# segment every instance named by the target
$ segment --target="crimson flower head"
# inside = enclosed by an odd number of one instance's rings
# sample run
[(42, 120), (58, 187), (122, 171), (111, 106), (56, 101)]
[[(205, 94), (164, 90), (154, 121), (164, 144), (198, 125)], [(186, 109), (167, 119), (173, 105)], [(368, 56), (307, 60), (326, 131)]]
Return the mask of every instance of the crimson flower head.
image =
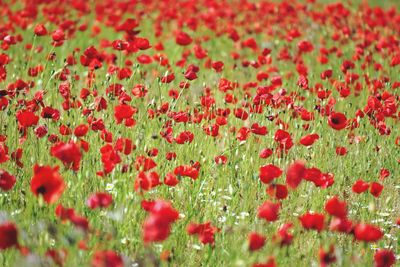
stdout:
[(8, 149), (8, 148), (5, 143), (0, 142), (0, 163), (3, 163), (8, 161), (9, 160)]
[(187, 228), (187, 231), (189, 235), (198, 235), (199, 241), (204, 244), (210, 244), (213, 246), (215, 241), (214, 237), (215, 233), (219, 231), (220, 230), (216, 227), (211, 225), (211, 222), (207, 222), (202, 224), (190, 223)]
[(277, 184), (271, 184), (267, 187), (266, 192), (268, 195), (277, 199), (285, 199), (288, 195), (288, 191), (286, 185), (275, 183)]
[(274, 203), (269, 201), (265, 201), (258, 209), (258, 217), (261, 218), (262, 218), (269, 222), (275, 221), (277, 220), (279, 216), (280, 204), (278, 203)]
[(43, 36), (47, 34), (47, 30), (43, 24), (37, 24), (34, 29), (34, 33), (38, 36)]
[(32, 112), (33, 111), (25, 110), (20, 110), (16, 113), (17, 121), (18, 119), (18, 124), (21, 128), (25, 128), (29, 127), (34, 126), (38, 123), (39, 117)]
[(74, 170), (75, 171), (79, 170), (80, 163), (81, 159), (82, 156), (78, 145), (75, 143), (71, 141), (72, 142), (66, 143), (60, 142), (53, 146), (50, 151), (52, 156), (56, 157), (57, 158), (63, 162), (65, 166), (70, 168)]
[(120, 104), (122, 105), (115, 106), (114, 109), (114, 116), (116, 120), (117, 124), (119, 124), (123, 122), (125, 122), (125, 126), (134, 126), (135, 124), (135, 120), (133, 119), (133, 115), (137, 112), (136, 108), (126, 104)]
[(0, 169), (0, 187), (3, 191), (7, 191), (11, 190), (14, 186), (16, 182), (16, 180), (15, 176), (12, 175), (6, 171), (2, 169)]
[(135, 191), (139, 191), (142, 190), (147, 191), (161, 184), (158, 173), (156, 172), (139, 172), (136, 177), (134, 187)]
[(115, 252), (111, 250), (106, 250), (104, 251), (98, 251), (94, 254), (92, 258), (91, 265), (93, 267), (123, 267), (124, 263), (122, 257)]
[(192, 39), (187, 33), (183, 32), (179, 32), (176, 36), (176, 42), (177, 44), (182, 46), (186, 46), (192, 43)]
[(319, 232), (323, 230), (324, 226), (324, 222), (325, 218), (323, 214), (306, 212), (308, 213), (305, 214), (298, 218), (301, 222), (302, 226), (306, 229), (313, 229), (318, 231)]
[(360, 223), (355, 226), (354, 231), (354, 236), (356, 240), (368, 242), (374, 242), (379, 240), (383, 237), (383, 233), (379, 227), (372, 225), (364, 223)]
[(179, 216), (178, 211), (174, 209), (170, 203), (162, 200), (157, 200), (148, 202), (146, 201), (142, 202), (142, 207), (147, 211), (151, 213), (146, 219), (143, 225), (143, 239), (145, 243), (154, 242), (158, 242), (163, 241), (168, 238), (171, 230), (171, 224), (178, 220)]
[(293, 142), (291, 135), (287, 132), (283, 130), (279, 129), (278, 129), (275, 134), (274, 136), (274, 140), (279, 143), (279, 149), (287, 151), (294, 145)]
[(304, 53), (312, 52), (314, 48), (312, 43), (308, 41), (303, 40), (301, 41), (297, 44), (299, 50)]
[(375, 197), (379, 197), (382, 192), (382, 191), (384, 187), (384, 186), (377, 182), (372, 182), (370, 185), (370, 193)]
[(63, 221), (69, 221), (78, 228), (79, 228), (85, 231), (89, 230), (89, 224), (88, 219), (84, 217), (77, 214), (73, 208), (68, 208), (64, 207), (60, 204), (56, 207), (55, 212), (56, 216), (60, 218)]
[(344, 217), (343, 218), (335, 217), (331, 220), (329, 227), (330, 232), (331, 231), (335, 231), (344, 233), (348, 233), (352, 232), (353, 228), (353, 222)]
[(61, 42), (61, 41), (65, 40), (65, 34), (63, 30), (61, 29), (57, 29), (52, 33), (52, 37), (53, 41), (57, 42)]
[(290, 165), (287, 170), (286, 175), (286, 182), (289, 187), (293, 188), (293, 189), (298, 187), (298, 186), (301, 182), (306, 172), (306, 169), (304, 163), (301, 161), (296, 161)]
[(300, 140), (300, 144), (301, 144), (308, 147), (309, 146), (311, 146), (316, 141), (319, 139), (319, 135), (317, 134), (308, 134), (310, 135), (303, 136)]
[(14, 223), (9, 222), (5, 222), (1, 224), (0, 225), (0, 250), (3, 250), (14, 247), (18, 247), (18, 232), (17, 228)]
[(113, 200), (111, 195), (109, 193), (103, 192), (99, 192), (90, 196), (87, 201), (87, 205), (92, 209), (101, 208), (106, 208), (111, 205)]
[(343, 156), (347, 154), (347, 150), (346, 147), (341, 146), (337, 146), (335, 150), (337, 155), (339, 156)]
[(266, 262), (258, 263), (253, 264), (252, 267), (277, 267), (277, 265), (274, 257), (273, 256), (269, 256)]
[(263, 183), (267, 184), (271, 182), (276, 178), (277, 178), (282, 174), (282, 170), (278, 167), (272, 164), (267, 164), (269, 165), (265, 165), (259, 168), (259, 175), (260, 179)]
[(328, 118), (328, 122), (329, 126), (336, 130), (340, 130), (344, 129), (347, 125), (347, 120), (346, 116), (342, 113), (338, 112), (332, 112), (329, 116)]
[(375, 267), (390, 267), (395, 265), (396, 259), (395, 255), (393, 251), (388, 249), (378, 249), (374, 256)]
[(50, 166), (40, 166), (36, 164), (33, 169), (34, 171), (34, 175), (31, 180), (31, 189), (32, 193), (36, 196), (41, 195), (46, 203), (51, 204), (57, 201), (61, 196), (65, 188), (65, 184), (63, 180), (58, 171), (59, 167), (57, 166), (53, 168)]
[(293, 224), (291, 223), (285, 223), (279, 228), (277, 232), (273, 237), (274, 242), (277, 242), (281, 245), (279, 246), (289, 245), (292, 243), (293, 239), (293, 233), (292, 235), (289, 231), (293, 226)]
[(148, 171), (156, 167), (157, 165), (151, 158), (147, 158), (147, 157), (140, 155), (142, 156), (137, 156), (136, 160), (135, 161), (135, 166), (136, 170), (141, 171)]
[(335, 249), (335, 248), (332, 244), (327, 252), (322, 247), (319, 251), (320, 266), (323, 267), (325, 267), (332, 263), (336, 262)]
[(179, 181), (176, 176), (172, 173), (171, 174), (170, 172), (166, 174), (164, 180), (164, 184), (169, 185), (167, 186), (172, 186), (172, 187), (177, 185), (179, 182)]
[(345, 201), (340, 201), (337, 196), (335, 196), (328, 200), (325, 205), (325, 210), (331, 215), (337, 217), (342, 218), (347, 216), (347, 205)]
[(266, 238), (262, 235), (255, 232), (251, 232), (248, 237), (249, 249), (251, 251), (255, 251), (260, 249), (264, 246)]
[(177, 144), (181, 144), (190, 143), (192, 142), (194, 138), (194, 134), (192, 132), (188, 131), (183, 131), (185, 132), (181, 132), (175, 139), (175, 141)]
[(189, 177), (194, 180), (195, 180), (198, 178), (199, 174), (199, 170), (196, 168), (190, 165), (182, 165), (175, 168), (174, 173), (176, 175), (182, 176)]
[(368, 185), (370, 184), (360, 179), (358, 180), (353, 184), (352, 189), (353, 192), (359, 194), (364, 192), (367, 191), (370, 186)]
[(85, 124), (81, 124), (77, 126), (74, 130), (74, 135), (77, 137), (81, 137), (85, 136), (88, 132), (89, 131), (89, 127)]

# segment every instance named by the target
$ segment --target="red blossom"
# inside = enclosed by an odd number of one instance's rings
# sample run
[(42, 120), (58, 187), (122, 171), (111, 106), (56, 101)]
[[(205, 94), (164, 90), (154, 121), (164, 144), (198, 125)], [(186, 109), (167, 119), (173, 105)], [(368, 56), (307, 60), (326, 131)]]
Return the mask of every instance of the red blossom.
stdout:
[(32, 193), (36, 196), (42, 196), (45, 202), (49, 204), (55, 203), (61, 196), (64, 191), (65, 187), (66, 187), (64, 181), (58, 172), (58, 167), (44, 166), (40, 166), (35, 164), (33, 169), (34, 171), (34, 175), (31, 180), (31, 189)]
[(190, 223), (187, 227), (187, 231), (189, 235), (198, 235), (199, 241), (204, 244), (209, 244), (213, 246), (215, 241), (214, 237), (215, 233), (219, 232), (218, 228), (211, 225), (211, 222), (207, 222), (202, 224)]

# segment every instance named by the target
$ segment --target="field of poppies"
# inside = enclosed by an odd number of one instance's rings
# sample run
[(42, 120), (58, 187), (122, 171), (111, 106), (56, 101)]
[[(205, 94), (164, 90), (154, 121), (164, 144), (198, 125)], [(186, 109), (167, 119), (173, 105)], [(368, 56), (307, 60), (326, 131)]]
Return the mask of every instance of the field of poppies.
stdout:
[(97, 0), (8, 0), (0, 3), (0, 266), (83, 266), (102, 267), (143, 266), (243, 266), (264, 267), (287, 266), (396, 266), (400, 259), (400, 1), (361, 1), (293, 0), (281, 1), (259, 0)]

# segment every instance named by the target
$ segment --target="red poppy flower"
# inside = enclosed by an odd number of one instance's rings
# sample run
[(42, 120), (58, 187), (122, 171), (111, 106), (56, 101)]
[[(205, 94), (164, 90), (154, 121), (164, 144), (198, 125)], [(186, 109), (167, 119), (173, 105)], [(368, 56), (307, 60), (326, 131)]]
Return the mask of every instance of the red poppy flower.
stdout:
[(384, 187), (384, 186), (379, 183), (375, 182), (372, 182), (370, 185), (370, 193), (375, 197), (379, 197)]
[(265, 126), (259, 126), (259, 124), (257, 123), (253, 123), (251, 127), (251, 132), (258, 135), (262, 135), (262, 136), (266, 135), (268, 131), (267, 132), (267, 127)]
[(18, 125), (22, 128), (25, 128), (33, 126), (37, 124), (39, 119), (39, 117), (32, 112), (27, 110), (19, 110), (18, 112), (17, 110), (16, 116), (18, 121)]
[(198, 237), (201, 243), (214, 245), (215, 240), (214, 237), (215, 233), (219, 231), (219, 229), (211, 225), (211, 222), (207, 222), (202, 224), (190, 223), (187, 228), (187, 231), (189, 235), (198, 235)]
[(333, 112), (329, 115), (328, 119), (328, 123), (330, 126), (331, 127), (336, 130), (340, 130), (344, 129), (347, 125), (347, 120), (346, 116), (342, 113), (338, 112)]
[(171, 229), (171, 224), (178, 220), (179, 216), (178, 211), (173, 208), (171, 204), (162, 200), (152, 201), (153, 202), (142, 203), (146, 211), (150, 212), (150, 215), (146, 219), (143, 225), (143, 239), (145, 243), (152, 242), (159, 242), (165, 240), (169, 236)]
[(75, 210), (72, 208), (66, 208), (60, 204), (58, 204), (55, 210), (55, 212), (56, 216), (60, 218), (63, 221), (70, 220), (74, 215), (75, 217)]
[(293, 226), (293, 224), (291, 223), (285, 223), (278, 229), (277, 233), (273, 236), (273, 240), (276, 242), (277, 242), (282, 246), (286, 245), (287, 246), (291, 244), (293, 240), (293, 236), (289, 231)]
[(363, 223), (360, 223), (355, 226), (354, 231), (354, 236), (356, 240), (368, 242), (374, 242), (379, 240), (383, 237), (383, 233), (380, 228), (376, 226)]
[(268, 148), (265, 148), (261, 150), (259, 154), (259, 157), (264, 159), (269, 157), (273, 154), (273, 150)]
[(258, 209), (258, 217), (261, 218), (265, 219), (265, 220), (270, 222), (275, 221), (279, 218), (280, 203), (274, 203), (269, 201), (265, 201)]
[(157, 165), (154, 161), (153, 159), (149, 158), (146, 157), (141, 155), (142, 156), (137, 156), (135, 162), (135, 166), (136, 170), (141, 171), (145, 171), (145, 172), (150, 170), (156, 167)]
[(176, 42), (177, 44), (182, 46), (186, 46), (192, 43), (192, 39), (187, 33), (183, 32), (179, 32), (176, 36)]
[(4, 143), (0, 142), (0, 163), (3, 163), (8, 161), (9, 160), (8, 149), (8, 148)]
[(393, 251), (388, 249), (378, 249), (374, 255), (374, 259), (375, 267), (390, 267), (395, 265), (396, 259), (395, 255)]
[(256, 263), (251, 266), (253, 267), (277, 267), (277, 265), (274, 257), (272, 256), (270, 256), (266, 262), (262, 263)]
[(303, 52), (304, 53), (312, 52), (314, 48), (313, 44), (312, 43), (308, 41), (303, 40), (301, 41), (297, 44), (299, 51)]
[(319, 232), (323, 230), (324, 229), (324, 225), (325, 217), (323, 214), (306, 212), (307, 213), (299, 217), (300, 220), (302, 225), (305, 229), (313, 229), (318, 231)]
[(52, 156), (56, 157), (57, 158), (62, 161), (65, 166), (70, 168), (74, 170), (75, 171), (79, 170), (81, 158), (82, 156), (78, 145), (75, 143), (71, 141), (72, 142), (66, 143), (60, 142), (53, 146), (52, 146), (50, 151)]
[(65, 188), (65, 184), (62, 178), (58, 172), (58, 166), (53, 168), (49, 166), (40, 166), (35, 163), (34, 169), (34, 175), (31, 180), (31, 190), (33, 194), (37, 196), (40, 195), (42, 196), (45, 202), (51, 204), (57, 201), (61, 196)]
[(272, 197), (274, 197), (280, 200), (281, 199), (285, 199), (288, 195), (288, 190), (286, 186), (281, 184), (270, 184), (268, 188), (266, 190), (267, 194), (268, 194)]
[(137, 191), (142, 190), (147, 191), (161, 184), (160, 179), (159, 181), (159, 176), (157, 172), (148, 172), (150, 173), (143, 172), (139, 172), (136, 178), (134, 186), (135, 191)]
[(293, 188), (293, 189), (298, 187), (298, 186), (301, 182), (305, 174), (306, 170), (304, 163), (301, 161), (295, 161), (295, 162), (291, 164), (288, 168), (286, 172), (286, 182), (289, 187)]
[(125, 125), (128, 124), (128, 126), (131, 120), (132, 120), (132, 116), (137, 112), (137, 110), (129, 105), (125, 104), (121, 104), (119, 105), (114, 107), (114, 116), (118, 125), (120, 123), (124, 121), (125, 121)]
[(167, 152), (165, 158), (169, 161), (176, 159), (176, 155), (177, 156), (175, 152)]
[(123, 267), (124, 263), (122, 257), (117, 254), (116, 252), (110, 250), (107, 250), (103, 251), (97, 251), (93, 256), (91, 262), (91, 266), (94, 267)]
[(84, 124), (81, 124), (77, 126), (74, 130), (74, 135), (77, 137), (82, 137), (86, 135), (89, 129), (88, 125)]
[(34, 29), (34, 33), (38, 36), (43, 36), (47, 34), (47, 30), (43, 24), (37, 24)]
[(224, 165), (226, 164), (228, 159), (227, 158), (226, 156), (222, 155), (218, 156), (217, 155), (214, 159), (214, 160), (216, 164)]
[(335, 262), (336, 262), (335, 249), (335, 248), (332, 244), (327, 252), (322, 247), (319, 251), (320, 266), (323, 267), (325, 267)]
[(319, 139), (319, 135), (317, 134), (308, 134), (310, 135), (303, 136), (300, 140), (300, 144), (301, 144), (305, 146), (311, 146), (316, 141)]
[(92, 195), (88, 198), (87, 203), (88, 207), (92, 209), (99, 208), (106, 208), (112, 204), (112, 195), (108, 194), (110, 193), (103, 192), (99, 192)]
[(239, 141), (243, 141), (247, 140), (250, 135), (251, 132), (249, 128), (245, 127), (241, 127), (238, 132), (236, 136), (236, 137)]
[(343, 156), (347, 154), (347, 149), (344, 147), (339, 146), (337, 147), (336, 148), (336, 154), (340, 156)]
[(325, 210), (331, 215), (337, 217), (342, 218), (347, 216), (347, 205), (345, 201), (341, 202), (337, 196), (331, 198), (326, 202), (325, 206)]
[(223, 70), (224, 64), (222, 61), (217, 61), (212, 63), (212, 68), (217, 72), (221, 72)]
[(264, 246), (266, 238), (262, 235), (258, 233), (254, 232), (253, 232), (249, 234), (248, 237), (249, 250), (251, 251), (255, 251), (260, 249)]
[(278, 167), (272, 164), (267, 164), (269, 165), (265, 165), (259, 168), (259, 175), (260, 179), (263, 183), (267, 184), (271, 182), (282, 174), (282, 170)]
[(175, 142), (178, 144), (182, 144), (189, 143), (189, 144), (193, 141), (194, 137), (194, 134), (192, 132), (188, 131), (183, 131), (185, 132), (181, 132), (175, 139)]
[(179, 182), (179, 181), (176, 176), (172, 173), (167, 173), (165, 176), (164, 180), (164, 184), (169, 185), (167, 186), (172, 186), (172, 187), (177, 185)]
[(329, 227), (330, 231), (336, 231), (344, 233), (350, 233), (353, 229), (353, 222), (344, 217), (341, 218), (337, 217), (336, 217), (332, 219), (330, 224)]
[(353, 184), (352, 189), (353, 192), (359, 194), (364, 192), (367, 191), (370, 186), (369, 183), (363, 181), (363, 180), (360, 179), (358, 180)]
[(390, 176), (390, 171), (388, 169), (382, 168), (380, 171), (380, 180), (384, 180), (386, 178)]
[(12, 175), (6, 171), (2, 169), (0, 169), (0, 187), (3, 191), (7, 191), (11, 190), (14, 186), (16, 182), (16, 180), (15, 176)]
[(0, 250), (4, 250), (13, 247), (17, 247), (19, 246), (18, 241), (18, 232), (17, 228), (14, 223), (8, 222), (4, 222), (0, 224)]
[(13, 152), (11, 153), (11, 157), (12, 159), (16, 164), (19, 168), (23, 168), (24, 164), (21, 161), (23, 153), (23, 149), (22, 148), (18, 148)]
[(51, 119), (55, 121), (59, 120), (60, 118), (60, 111), (49, 106), (43, 108), (41, 114), (42, 118), (47, 119)]
[(182, 165), (175, 168), (174, 173), (176, 175), (189, 177), (195, 180), (197, 179), (199, 174), (199, 170), (192, 166), (188, 165)]
[(52, 33), (52, 37), (53, 41), (59, 42), (64, 40), (65, 38), (65, 34), (62, 29), (57, 29)]
[(293, 141), (289, 133), (283, 130), (279, 129), (278, 129), (275, 134), (274, 136), (274, 140), (279, 143), (279, 148), (282, 150), (288, 151), (293, 145)]

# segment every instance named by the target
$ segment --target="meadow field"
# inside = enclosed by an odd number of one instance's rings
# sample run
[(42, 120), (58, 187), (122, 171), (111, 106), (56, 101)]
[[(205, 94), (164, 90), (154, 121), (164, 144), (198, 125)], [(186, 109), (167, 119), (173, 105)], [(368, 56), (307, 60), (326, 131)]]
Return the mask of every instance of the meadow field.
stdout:
[(151, 266), (241, 266), (264, 267), (287, 266), (396, 266), (400, 258), (400, 1), (255, 0), (89, 0), (9, 0), (0, 3), (0, 266), (90, 266), (94, 267)]

